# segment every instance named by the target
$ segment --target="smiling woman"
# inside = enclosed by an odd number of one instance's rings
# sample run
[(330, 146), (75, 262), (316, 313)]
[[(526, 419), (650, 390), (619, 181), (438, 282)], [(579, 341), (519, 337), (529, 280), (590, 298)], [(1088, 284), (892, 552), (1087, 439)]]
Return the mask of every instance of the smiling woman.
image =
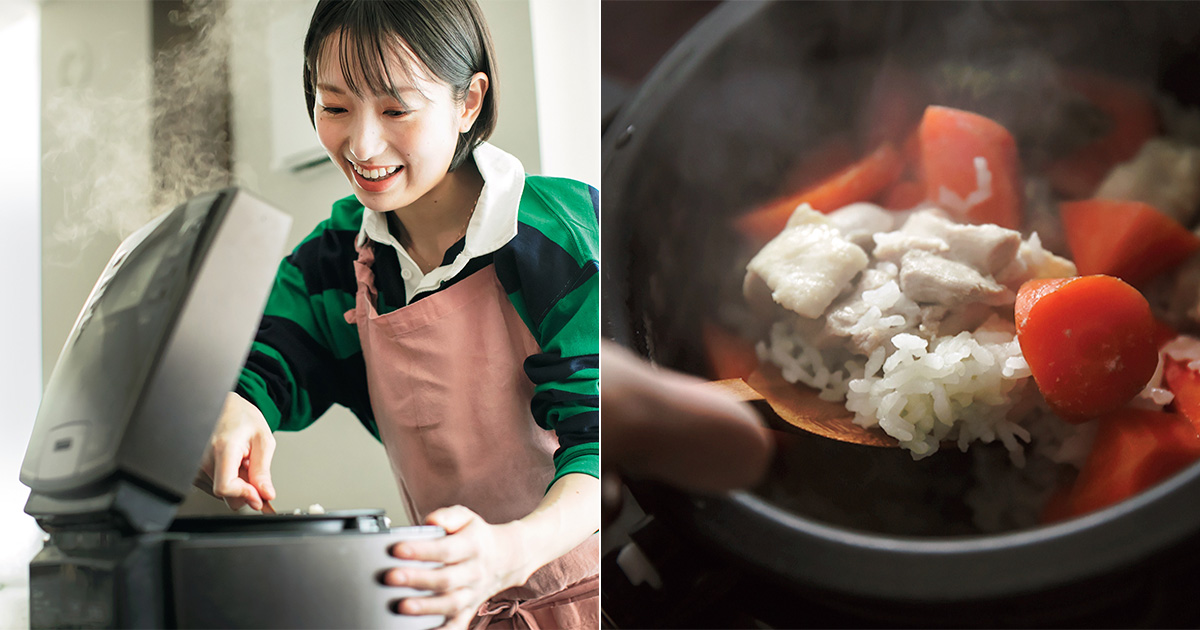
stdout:
[(442, 527), (448, 537), (398, 544), (389, 551), (398, 558), (442, 563), (437, 569), (397, 568), (384, 573), (384, 583), (433, 591), (430, 596), (396, 601), (399, 613), (444, 615), (450, 628), (506, 621), (515, 611), (532, 627), (584, 628), (598, 625), (598, 191), (579, 181), (527, 175), (518, 158), (486, 142), (496, 123), (494, 50), (482, 12), (473, 0), (445, 2), (379, 2), (323, 0), (316, 5), (305, 41), (304, 89), (311, 120), (324, 149), (354, 193), (333, 203), (333, 212), (284, 261), (235, 393), (231, 393), (202, 466), (204, 487), (234, 507), (266, 508), (275, 495), (271, 474), (275, 430), (300, 430), (312, 424), (334, 403), (347, 407), (385, 448), (410, 520)]

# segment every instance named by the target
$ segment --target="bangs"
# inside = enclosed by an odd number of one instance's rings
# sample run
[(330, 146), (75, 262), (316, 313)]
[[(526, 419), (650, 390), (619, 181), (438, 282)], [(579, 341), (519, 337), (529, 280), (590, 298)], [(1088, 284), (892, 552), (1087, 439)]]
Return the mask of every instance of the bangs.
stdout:
[[(396, 86), (396, 81), (388, 65), (401, 68), (406, 86), (421, 92), (414, 79), (412, 54), (407, 45), (396, 35), (383, 32), (369, 24), (348, 25), (336, 33), (338, 37), (327, 37), (314, 62), (314, 68), (320, 68), (321, 58), (336, 45), (340, 64), (340, 71), (347, 87), (355, 96), (361, 98), (368, 93), (374, 96), (391, 96), (403, 106), (408, 107)], [(392, 56), (390, 64), (388, 59), (389, 51)], [(405, 51), (397, 55), (396, 50)]]

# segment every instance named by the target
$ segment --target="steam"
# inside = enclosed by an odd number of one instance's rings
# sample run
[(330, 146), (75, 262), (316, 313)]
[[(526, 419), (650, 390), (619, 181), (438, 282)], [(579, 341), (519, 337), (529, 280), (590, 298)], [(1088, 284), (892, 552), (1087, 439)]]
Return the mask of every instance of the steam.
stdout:
[(184, 0), (183, 9), (170, 11), (169, 22), (184, 35), (183, 39), (154, 54), (151, 98), (132, 98), (103, 94), (90, 87), (66, 90), (47, 99), (44, 112), (47, 128), (47, 146), (56, 147), (44, 155), (52, 176), (51, 188), (61, 191), (66, 210), (62, 221), (53, 227), (54, 238), (70, 243), (85, 243), (98, 234), (114, 234), (123, 238), (155, 217), (199, 193), (227, 186), (231, 183), (228, 64), (231, 29), (222, 0)]
[(228, 61), (230, 48), (230, 30), (224, 3), (213, 0), (191, 0), (189, 10), (176, 16), (181, 23), (197, 31), (198, 35), (192, 44), (178, 46), (159, 55), (155, 63), (156, 93), (154, 134), (156, 186), (153, 204), (159, 211), (168, 209), (201, 192), (229, 185), (231, 178), (230, 171), (231, 145), (228, 133), (229, 105)]
[[(47, 143), (59, 148), (46, 152), (45, 161), (54, 166), (49, 194), (61, 194), (66, 209), (62, 218), (53, 228), (54, 238), (73, 244), (85, 243), (98, 233), (115, 233), (123, 237), (156, 215), (150, 202), (152, 187), (148, 177), (151, 172), (149, 155), (128, 134), (143, 122), (144, 104), (134, 100), (97, 96), (93, 90), (87, 90), (70, 97), (58, 96), (48, 100), (44, 108), (44, 116), (52, 125), (47, 133), (51, 139)], [(97, 156), (90, 161), (86, 156)]]

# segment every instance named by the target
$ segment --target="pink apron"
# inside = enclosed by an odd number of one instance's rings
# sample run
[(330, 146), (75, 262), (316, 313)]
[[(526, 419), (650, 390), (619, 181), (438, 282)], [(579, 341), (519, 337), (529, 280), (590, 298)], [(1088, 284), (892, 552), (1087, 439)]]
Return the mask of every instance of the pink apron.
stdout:
[[(514, 308), (491, 265), (437, 293), (384, 315), (378, 314), (373, 270), (374, 254), (371, 243), (358, 247), (356, 309), (346, 313), (347, 321), (357, 324), (365, 361), (370, 398), (378, 429), (412, 523), (421, 523), (428, 513), (440, 507), (463, 505), (479, 514), (488, 523), (499, 524), (527, 516), (538, 505), (554, 473), (552, 454), (558, 446), (557, 436), (537, 426), (529, 410), (534, 387), (522, 368), (524, 360), (541, 349)], [(573, 550), (537, 570), (524, 585), (503, 591), (481, 606), (472, 628), (595, 628), (599, 627), (598, 535), (594, 535)]]

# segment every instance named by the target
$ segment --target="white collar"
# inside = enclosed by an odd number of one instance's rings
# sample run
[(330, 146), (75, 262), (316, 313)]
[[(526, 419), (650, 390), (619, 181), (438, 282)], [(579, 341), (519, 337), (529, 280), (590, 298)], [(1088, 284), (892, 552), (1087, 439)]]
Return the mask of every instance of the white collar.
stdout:
[(461, 271), (471, 259), (493, 252), (507, 243), (517, 234), (518, 208), (524, 185), (524, 167), (516, 157), (488, 143), (482, 143), (473, 152), (473, 157), (484, 182), (475, 210), (468, 224), (463, 251), (448, 265), (439, 266), (424, 275), (406, 250), (389, 232), (385, 214), (366, 209), (357, 242), (361, 247), (368, 238), (378, 243), (392, 246), (397, 252), (408, 300), (419, 293), (435, 289)]

